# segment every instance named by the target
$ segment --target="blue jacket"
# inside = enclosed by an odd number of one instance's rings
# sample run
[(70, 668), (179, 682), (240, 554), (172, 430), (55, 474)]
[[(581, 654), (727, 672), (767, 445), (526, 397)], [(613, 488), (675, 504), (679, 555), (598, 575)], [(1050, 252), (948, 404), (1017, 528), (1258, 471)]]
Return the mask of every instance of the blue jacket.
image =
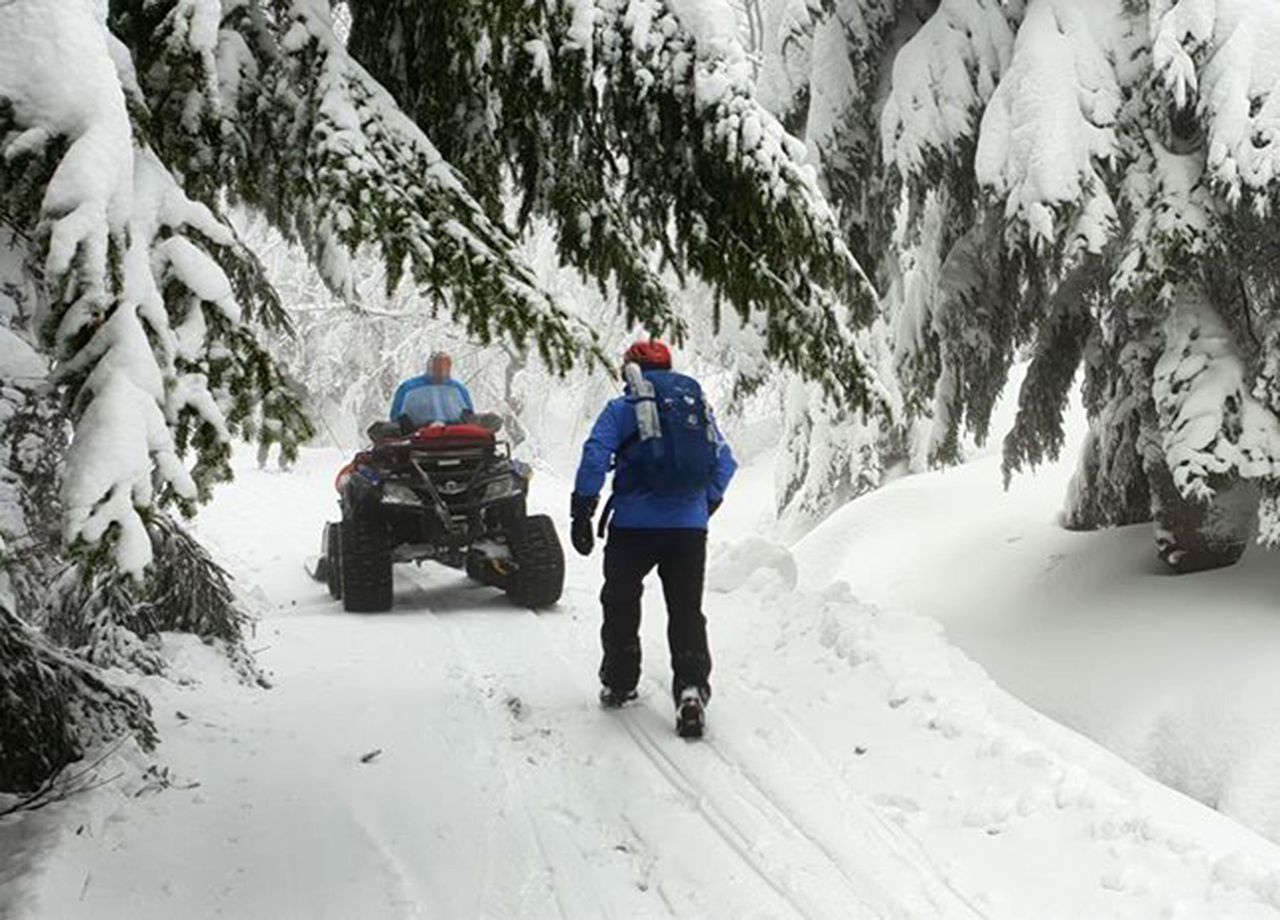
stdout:
[(399, 385), (395, 393), (390, 412), (390, 419), (395, 422), (403, 414), (407, 414), (413, 424), (419, 427), (435, 422), (454, 423), (462, 420), (464, 411), (475, 412), (471, 397), (465, 385), (452, 379), (438, 383), (429, 377), (423, 375), (407, 379)]
[[(712, 480), (705, 493), (691, 496), (661, 496), (645, 491), (614, 491), (612, 525), (620, 529), (689, 529), (706, 530), (708, 526), (708, 501), (722, 501), (737, 467), (732, 451), (712, 418), (718, 447), (717, 460)], [(625, 395), (610, 401), (601, 413), (584, 445), (575, 483), (575, 494), (586, 497), (595, 497), (599, 495), (621, 445), (638, 432), (638, 422), (633, 402)], [(619, 464), (625, 464), (625, 458), (618, 458)]]

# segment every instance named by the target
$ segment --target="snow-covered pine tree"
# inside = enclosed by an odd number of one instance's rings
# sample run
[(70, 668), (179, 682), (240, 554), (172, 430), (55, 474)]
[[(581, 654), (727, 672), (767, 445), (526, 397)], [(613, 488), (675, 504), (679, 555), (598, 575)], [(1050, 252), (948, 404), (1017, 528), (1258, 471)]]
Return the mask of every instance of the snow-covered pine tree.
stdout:
[[(1092, 212), (1104, 215), (1104, 239), (1085, 239), (1088, 251), (1113, 251), (1112, 274), (1099, 311), (1104, 339), (1114, 333), (1121, 317), (1130, 334), (1103, 352), (1117, 355), (1112, 370), (1128, 375), (1139, 432), (1137, 445), (1151, 498), (1161, 556), (1179, 572), (1235, 562), (1244, 549), (1257, 503), (1254, 482), (1270, 489), (1280, 454), (1276, 410), (1256, 376), (1267, 362), (1256, 327), (1266, 323), (1276, 307), (1266, 253), (1275, 251), (1277, 235), (1261, 217), (1273, 206), (1276, 142), (1267, 132), (1268, 99), (1276, 78), (1276, 63), (1243, 53), (1258, 36), (1280, 35), (1280, 12), (1264, 5), (1167, 3), (1154, 5), (1145, 19), (1122, 7), (1111, 10), (1113, 30), (1097, 42), (1120, 90), (1098, 115), (1115, 139), (1109, 142), (1110, 164), (1093, 151), (1098, 180), (1084, 183), (1071, 205), (1088, 221)], [(1117, 216), (1106, 215), (1106, 197), (1120, 203)], [(1054, 22), (1060, 29), (1066, 13), (1058, 13)]]
[(880, 427), (860, 411), (842, 412), (817, 387), (793, 376), (785, 398), (783, 454), (776, 471), (775, 493), (778, 512), (796, 532), (801, 533), (821, 521), (832, 509), (880, 486), (885, 466)]
[(1181, 572), (1230, 562), (1239, 557), (1256, 503), (1241, 482), (1263, 488), (1264, 539), (1275, 540), (1276, 415), (1273, 259), (1278, 240), (1269, 218), (1277, 192), (1276, 57), (1262, 52), (1280, 33), (1280, 8), (1219, 0), (1166, 0), (1142, 6), (1118, 0), (942, 0), (919, 27), (899, 13), (898, 32), (915, 30), (897, 56), (881, 124), (886, 165), (904, 188), (892, 248), (900, 277), (886, 284), (909, 407), (934, 406), (938, 458), (950, 456), (957, 424), (984, 435), (994, 396), (1017, 352), (1031, 356), (1016, 426), (1005, 442), (1007, 472), (1055, 455), (1062, 443), (1061, 412), (1080, 366), (1093, 427), (1065, 516), (1073, 526), (1097, 526), (1157, 517), (1161, 555)]
[(154, 739), (149, 706), (140, 693), (108, 684), (95, 668), (58, 648), (32, 624), (43, 624), (51, 588), (62, 571), (59, 491), (67, 438), (66, 417), (55, 396), (44, 386), (50, 366), (23, 333), (35, 305), (35, 287), (16, 258), (25, 250), (10, 229), (0, 224), (0, 686), (0, 790), (30, 790), (102, 739), (130, 730), (143, 747)]
[(84, 3), (50, 8), (17, 2), (0, 11), (8, 37), (0, 73), (0, 132), (7, 169), (0, 177), (0, 203), (23, 262), (37, 280), (34, 306), (21, 331), (55, 362), (49, 380), (75, 430), (60, 474), (64, 544), (79, 556), (77, 584), (63, 596), (87, 601), (64, 607), (58, 620), (96, 664), (129, 664), (152, 672), (161, 666), (158, 657), (137, 640), (133, 597), (120, 578), (140, 581), (153, 556), (148, 518), (166, 504), (188, 514), (218, 480), (229, 478), (230, 439), (247, 428), (254, 407), (269, 404), (277, 414), (271, 433), (291, 452), (310, 428), (252, 329), (280, 321), (279, 307), (261, 295), (253, 259), (214, 211), (188, 197), (147, 139), (149, 112), (128, 60), (96, 9)]
[[(842, 231), (859, 261), (884, 285), (892, 277), (883, 260), (892, 254), (883, 244), (892, 226), (893, 191), (881, 166), (877, 119), (887, 86), (886, 76), (898, 46), (897, 3), (892, 0), (838, 0), (834, 3), (800, 2), (774, 3), (769, 18), (776, 32), (766, 43), (761, 77), (765, 98), (784, 123), (804, 136), (809, 159), (817, 166), (825, 193), (837, 207)], [(880, 380), (889, 381), (883, 406), (895, 411), (871, 413), (830, 400), (798, 381), (786, 388), (783, 443), (788, 445), (778, 469), (777, 508), (798, 527), (811, 526), (840, 503), (879, 485), (885, 466), (906, 456), (906, 429), (896, 422), (899, 401), (885, 336), (876, 333), (867, 341), (876, 347), (871, 359), (881, 368)]]
[(899, 8), (893, 32), (899, 47), (893, 59), (880, 118), (881, 154), (888, 186), (893, 192), (893, 231), (884, 238), (885, 306), (894, 333), (895, 360), (909, 413), (928, 420), (933, 434), (922, 444), (930, 462), (953, 462), (960, 458), (961, 434), (966, 428), (983, 440), (991, 412), (1012, 362), (1018, 286), (1009, 274), (1000, 243), (1000, 218), (985, 207), (972, 171), (979, 119), (1011, 54), (1016, 25), (1022, 13), (1023, 2), (941, 0), (938, 4), (906, 4)]

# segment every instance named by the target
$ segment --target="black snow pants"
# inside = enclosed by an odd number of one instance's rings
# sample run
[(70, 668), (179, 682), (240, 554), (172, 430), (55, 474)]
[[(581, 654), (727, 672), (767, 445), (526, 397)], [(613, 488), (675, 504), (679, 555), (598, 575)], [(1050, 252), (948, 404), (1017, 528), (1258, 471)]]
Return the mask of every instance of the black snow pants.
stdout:
[(639, 635), (643, 579), (656, 567), (661, 580), (668, 613), (667, 633), (673, 674), (672, 692), (677, 701), (683, 688), (696, 687), (709, 699), (711, 662), (702, 603), (705, 572), (707, 532), (693, 529), (610, 529), (604, 553), (604, 584), (601, 595), (603, 609), (601, 683), (622, 694), (635, 688), (640, 678), (641, 650)]

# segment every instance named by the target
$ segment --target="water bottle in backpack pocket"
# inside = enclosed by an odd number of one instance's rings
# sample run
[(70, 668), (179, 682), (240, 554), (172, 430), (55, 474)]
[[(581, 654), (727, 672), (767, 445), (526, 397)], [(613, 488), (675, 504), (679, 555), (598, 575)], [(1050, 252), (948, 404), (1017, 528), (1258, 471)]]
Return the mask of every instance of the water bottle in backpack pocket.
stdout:
[(690, 495), (705, 491), (712, 481), (718, 450), (716, 432), (699, 383), (688, 376), (667, 371), (644, 374), (643, 385), (633, 385), (631, 400), (635, 405), (639, 429), (634, 441), (622, 451), (637, 486), (642, 490), (661, 495)]

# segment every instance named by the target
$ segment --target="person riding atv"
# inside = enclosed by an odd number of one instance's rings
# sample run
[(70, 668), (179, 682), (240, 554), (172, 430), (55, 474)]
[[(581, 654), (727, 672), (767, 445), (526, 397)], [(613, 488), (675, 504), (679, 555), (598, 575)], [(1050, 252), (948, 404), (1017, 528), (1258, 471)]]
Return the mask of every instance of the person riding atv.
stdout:
[(436, 351), (429, 356), (426, 374), (409, 378), (401, 383), (394, 394), (389, 416), (392, 422), (399, 422), (402, 416), (407, 416), (409, 424), (415, 429), (433, 423), (447, 424), (465, 421), (469, 415), (474, 415), (474, 405), (467, 386), (451, 378), (452, 358), (446, 352)]
[(531, 467), (512, 458), (509, 445), (497, 439), (501, 417), (475, 414), (465, 387), (449, 378), (449, 356), (437, 352), (431, 358), (428, 377), (411, 378), (400, 385), (392, 405), (391, 420), (372, 423), (367, 432), (372, 443), (340, 471), (335, 482), (342, 520), (326, 524), (322, 536), (322, 555), (312, 572), (349, 611), (375, 612), (389, 610), (393, 602), (393, 563), (433, 561), (465, 571), (475, 581), (504, 590), (516, 604), (534, 609), (549, 607), (561, 597), (564, 580), (564, 556), (553, 522), (547, 515), (528, 515), (526, 503)]

